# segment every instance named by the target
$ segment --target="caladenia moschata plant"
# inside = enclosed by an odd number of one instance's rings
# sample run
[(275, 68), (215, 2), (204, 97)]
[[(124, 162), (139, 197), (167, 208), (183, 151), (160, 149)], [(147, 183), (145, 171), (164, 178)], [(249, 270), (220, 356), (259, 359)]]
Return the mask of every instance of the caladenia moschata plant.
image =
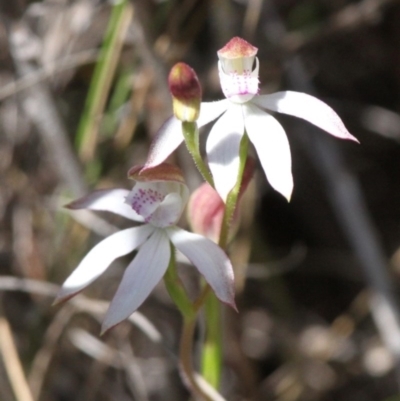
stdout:
[[(259, 95), (257, 48), (237, 36), (218, 52), (221, 87), (226, 99), (214, 102), (201, 102), (202, 92), (195, 70), (183, 63), (178, 63), (171, 70), (168, 81), (172, 97), (174, 115), (161, 128), (152, 145), (145, 165), (132, 168), (127, 175), (136, 182), (132, 190), (118, 189), (96, 191), (68, 205), (72, 209), (87, 209), (112, 212), (142, 224), (116, 233), (103, 240), (90, 251), (63, 285), (56, 302), (66, 300), (82, 290), (102, 274), (116, 258), (137, 250), (137, 254), (127, 268), (103, 322), (102, 333), (123, 320), (138, 308), (156, 285), (163, 277), (171, 297), (183, 315), (183, 325), (180, 348), (180, 366), (185, 381), (193, 393), (206, 400), (222, 399), (210, 395), (209, 389), (194, 371), (191, 357), (198, 311), (204, 306), (205, 338), (202, 350), (202, 374), (215, 389), (219, 386), (222, 362), (222, 338), (220, 301), (235, 308), (233, 269), (226, 252), (233, 233), (237, 205), (252, 176), (255, 162), (248, 156), (249, 141), (253, 144), (265, 174), (271, 185), (289, 201), (293, 188), (289, 144), (283, 127), (269, 112), (280, 112), (304, 119), (336, 137), (359, 142), (347, 130), (339, 117), (328, 105), (310, 95), (291, 91), (279, 92), (269, 95)], [(165, 163), (165, 159), (184, 141), (196, 165), (206, 182), (192, 196), (188, 215), (196, 235), (175, 226), (190, 196), (179, 168)], [(194, 301), (189, 297), (177, 274), (175, 266), (175, 248), (184, 254), (205, 278), (201, 295)], [(199, 147), (199, 128), (217, 119), (206, 142), (207, 162), (203, 160)]]
[(142, 171), (142, 166), (133, 167), (129, 172), (129, 178), (133, 179), (136, 183), (131, 191), (123, 189), (98, 190), (66, 206), (71, 209), (86, 209), (111, 212), (143, 224), (122, 230), (104, 239), (91, 250), (64, 283), (55, 302), (61, 302), (77, 294), (101, 275), (115, 259), (138, 249), (137, 254), (126, 269), (121, 282), (106, 314), (102, 327), (102, 333), (130, 316), (144, 301), (155, 286), (164, 276), (168, 291), (186, 319), (192, 320), (196, 312), (196, 308), (187, 295), (175, 271), (175, 248), (187, 257), (199, 271), (215, 293), (219, 300), (235, 308), (232, 266), (226, 254), (212, 241), (198, 234), (191, 233), (176, 226), (188, 199), (189, 192), (178, 167), (164, 163), (154, 168)]
[[(179, 63), (172, 68), (169, 78), (169, 85), (173, 100), (174, 115), (161, 128), (152, 144), (144, 169), (153, 168), (161, 163), (184, 141), (199, 171), (207, 182), (194, 194), (194, 198), (190, 203), (190, 215), (194, 228), (211, 236), (225, 250), (230, 238), (229, 232), (241, 189), (248, 152), (249, 140), (253, 144), (265, 174), (271, 186), (289, 201), (293, 190), (293, 181), (289, 143), (284, 130), (280, 123), (272, 116), (271, 112), (283, 113), (303, 119), (338, 138), (359, 142), (348, 131), (340, 118), (333, 109), (317, 98), (304, 93), (284, 91), (266, 95), (259, 95), (259, 61), (256, 55), (258, 49), (239, 37), (235, 37), (218, 52), (218, 67), (221, 87), (226, 99), (213, 102), (201, 102), (201, 89), (196, 74), (190, 67), (183, 63)], [(219, 326), (219, 306), (214, 297), (205, 298), (205, 318), (208, 331), (203, 352), (203, 374), (214, 386), (218, 386), (221, 366), (221, 336)], [(199, 128), (217, 119), (206, 141), (207, 164), (203, 160), (199, 150)], [(208, 213), (196, 212), (196, 203), (204, 201), (209, 196), (212, 201), (213, 210)], [(214, 197), (213, 188), (217, 191), (221, 198), (221, 203)]]

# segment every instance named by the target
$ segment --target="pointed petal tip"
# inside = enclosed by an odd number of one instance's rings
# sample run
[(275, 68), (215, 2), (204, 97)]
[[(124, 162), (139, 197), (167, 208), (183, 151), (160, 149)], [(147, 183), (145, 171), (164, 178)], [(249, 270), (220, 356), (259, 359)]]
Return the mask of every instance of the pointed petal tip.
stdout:
[(63, 208), (65, 208), (71, 210), (76, 210), (80, 208), (78, 207), (77, 206), (77, 201), (72, 201), (68, 203), (64, 205), (63, 204)]
[(272, 187), (285, 198), (288, 203), (290, 203), (292, 198), (294, 186), (292, 181), (292, 184), (290, 188), (284, 188), (280, 187), (277, 185), (276, 184), (274, 185), (271, 184)]
[(101, 326), (100, 336), (102, 336), (104, 335), (110, 330), (119, 324), (121, 322), (110, 324), (108, 324), (104, 321)]
[(80, 291), (72, 293), (64, 293), (61, 289), (52, 303), (51, 306), (57, 306), (66, 302), (72, 298), (80, 292)]
[(350, 134), (349, 140), (351, 140), (357, 143), (358, 144), (360, 144), (360, 142), (357, 138)]
[(231, 307), (235, 312), (239, 313), (239, 311), (236, 304), (234, 299), (232, 299), (232, 301), (228, 303), (229, 302), (224, 302), (227, 306)]
[(52, 308), (53, 307), (60, 305), (63, 301), (63, 299), (56, 297), (58, 298), (55, 298), (51, 304)]
[(265, 109), (294, 116), (305, 120), (337, 138), (359, 142), (356, 138), (349, 133), (342, 120), (338, 114), (328, 105), (316, 97), (305, 93), (290, 91), (283, 91), (267, 95), (262, 95), (254, 99), (255, 104)]
[(128, 319), (131, 315), (126, 316), (128, 317), (117, 319), (117, 320), (112, 318), (112, 316), (108, 314), (108, 310), (101, 325), (100, 337), (101, 336), (102, 336), (108, 332), (115, 327), (119, 325), (124, 321)]

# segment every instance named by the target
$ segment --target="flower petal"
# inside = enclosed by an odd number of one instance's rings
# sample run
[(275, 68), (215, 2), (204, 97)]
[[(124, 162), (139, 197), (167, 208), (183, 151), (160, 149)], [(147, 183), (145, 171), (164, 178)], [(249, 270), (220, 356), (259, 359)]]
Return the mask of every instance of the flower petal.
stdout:
[(231, 104), (227, 111), (214, 125), (207, 140), (206, 146), (206, 150), (208, 157), (209, 166), (213, 176), (216, 190), (224, 201), (226, 201), (227, 196), (234, 186), (237, 179), (239, 167), (239, 152), (240, 144), (244, 131), (244, 126), (242, 109), (242, 105)]
[(102, 327), (102, 333), (129, 317), (143, 302), (148, 296), (152, 290), (164, 275), (169, 263), (171, 254), (169, 241), (163, 230), (155, 230), (154, 234), (142, 245), (133, 261), (130, 263), (125, 272), (120, 285), (114, 297), (106, 314)]
[[(242, 104), (247, 102), (252, 99), (255, 95), (259, 93), (259, 62), (257, 57), (256, 60), (256, 65), (253, 71), (242, 71), (242, 74), (237, 72), (243, 69), (240, 65), (244, 60), (235, 59), (235, 60), (226, 61), (225, 65), (231, 64), (230, 69), (235, 70), (229, 73), (225, 72), (222, 66), (222, 60), (218, 64), (221, 88), (226, 98), (232, 102)], [(254, 62), (251, 62), (251, 67)]]
[(86, 209), (111, 212), (132, 220), (139, 222), (144, 222), (143, 217), (137, 214), (125, 201), (130, 191), (123, 189), (105, 189), (103, 190), (96, 190), (85, 196), (72, 202), (64, 207), (75, 210), (82, 209)]
[(170, 154), (183, 142), (184, 138), (182, 132), (182, 122), (173, 116), (166, 121), (162, 126), (156, 135), (153, 141), (145, 164), (143, 169), (154, 167), (165, 161)]
[(230, 103), (227, 99), (223, 99), (223, 100), (211, 102), (201, 102), (200, 114), (198, 119), (197, 124), (199, 128), (205, 125), (219, 117), (223, 113), (228, 109)]
[(96, 245), (85, 257), (64, 283), (55, 301), (55, 304), (65, 300), (75, 295), (91, 283), (103, 273), (115, 259), (131, 252), (142, 244), (149, 236), (154, 231), (154, 227), (147, 225), (131, 228), (120, 231), (108, 237)]
[(260, 160), (263, 169), (271, 186), (285, 197), (289, 202), (293, 188), (293, 180), (291, 170), (291, 157), (288, 139), (283, 128), (275, 118), (251, 104), (247, 104), (243, 106), (245, 118), (245, 127), (249, 138), (256, 150)]
[(253, 98), (252, 102), (261, 107), (274, 111), (294, 116), (305, 120), (334, 136), (343, 139), (347, 139), (359, 142), (355, 137), (350, 134), (337, 114), (331, 107), (317, 98), (307, 94), (293, 91), (284, 91), (268, 95), (264, 95)]
[(144, 217), (146, 222), (159, 227), (164, 227), (175, 223), (179, 218), (188, 199), (189, 193), (188, 187), (184, 184), (178, 182), (158, 181), (152, 182), (137, 182), (125, 201), (139, 214)]
[(188, 258), (204, 277), (214, 291), (216, 295), (220, 300), (236, 309), (234, 298), (234, 278), (233, 269), (230, 260), (221, 248), (216, 244), (210, 240), (200, 235), (188, 232), (182, 229), (176, 227), (172, 227), (165, 230), (174, 246)]
[(177, 193), (172, 193), (167, 195), (151, 216), (148, 222), (157, 227), (167, 227), (176, 224), (180, 217), (182, 213), (184, 207), (187, 202), (183, 203), (182, 197)]
[[(148, 157), (143, 169), (145, 170), (156, 166), (163, 162), (183, 141), (184, 139), (182, 132), (182, 122), (173, 116), (165, 122), (158, 132), (152, 143), (148, 156)], [(220, 101), (204, 103), (201, 104), (200, 113), (197, 123), (199, 128), (205, 125), (215, 119), (227, 109), (229, 102), (225, 99)]]

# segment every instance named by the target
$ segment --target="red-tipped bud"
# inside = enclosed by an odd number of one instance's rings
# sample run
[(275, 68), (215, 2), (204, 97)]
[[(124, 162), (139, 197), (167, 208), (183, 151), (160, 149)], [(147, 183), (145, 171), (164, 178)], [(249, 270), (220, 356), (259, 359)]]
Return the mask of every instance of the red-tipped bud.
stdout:
[(175, 115), (179, 120), (184, 121), (192, 122), (196, 121), (199, 115), (202, 93), (200, 84), (197, 75), (193, 69), (183, 62), (179, 62), (172, 67), (168, 79), (168, 84), (173, 100), (173, 110)]

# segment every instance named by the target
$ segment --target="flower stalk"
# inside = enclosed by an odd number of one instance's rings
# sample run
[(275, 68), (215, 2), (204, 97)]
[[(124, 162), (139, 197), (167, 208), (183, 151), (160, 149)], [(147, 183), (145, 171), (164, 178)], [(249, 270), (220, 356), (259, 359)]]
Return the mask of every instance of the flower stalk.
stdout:
[(187, 294), (182, 282), (177, 272), (176, 267), (175, 248), (171, 243), (171, 256), (169, 264), (166, 273), (164, 277), (164, 282), (166, 286), (168, 292), (171, 298), (185, 319), (195, 319), (196, 315), (196, 312), (193, 305)]
[(246, 163), (249, 143), (248, 137), (245, 133), (241, 140), (239, 152), (239, 169), (236, 183), (235, 185), (228, 195), (224, 212), (224, 216), (222, 222), (220, 236), (218, 244), (222, 249), (226, 249), (228, 244), (229, 236), (229, 231), (234, 213), (237, 205), (239, 195)]
[[(223, 351), (222, 348), (222, 331), (221, 306), (218, 300), (212, 292), (205, 298), (205, 318), (207, 330), (205, 343), (203, 348), (202, 361), (202, 373), (208, 382), (216, 388), (219, 386), (221, 376)], [(223, 220), (222, 219), (219, 241), (219, 245), (222, 249), (226, 250), (229, 238), (229, 232), (234, 214), (237, 204), (246, 164), (249, 142), (246, 133), (241, 140), (239, 155), (240, 157), (239, 171), (236, 183), (234, 187), (228, 195), (225, 206)]]
[(202, 158), (200, 153), (199, 144), (199, 131), (196, 122), (182, 122), (182, 130), (186, 145), (189, 152), (192, 157), (195, 164), (200, 173), (207, 182), (214, 188), (214, 182), (212, 176)]

